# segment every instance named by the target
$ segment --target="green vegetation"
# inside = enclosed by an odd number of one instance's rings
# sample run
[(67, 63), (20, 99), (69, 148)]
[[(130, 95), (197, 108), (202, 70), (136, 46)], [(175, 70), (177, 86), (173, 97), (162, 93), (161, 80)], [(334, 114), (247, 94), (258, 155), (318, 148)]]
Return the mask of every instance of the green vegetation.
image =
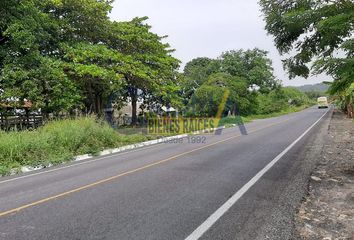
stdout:
[(354, 41), (353, 37), (354, 31), (354, 2), (351, 0), (329, 1), (307, 0), (295, 0), (291, 1), (275, 0), (261, 0), (260, 3), (265, 14), (266, 26), (267, 31), (274, 36), (276, 45), (280, 52), (284, 54), (295, 54), (291, 57), (285, 60), (285, 65), (291, 77), (299, 76), (308, 77), (311, 71), (316, 74), (325, 73), (333, 77), (334, 81), (330, 85), (329, 93), (339, 102), (341, 107), (351, 116), (353, 116), (353, 90), (352, 85), (354, 82)]
[[(280, 81), (274, 77), (271, 60), (267, 56), (267, 52), (256, 48), (251, 50), (233, 50), (222, 53), (218, 59), (198, 58), (187, 63), (183, 74), (178, 73), (179, 61), (171, 55), (173, 51), (164, 39), (151, 31), (151, 26), (145, 23), (147, 18), (136, 18), (130, 21), (118, 22), (110, 20), (109, 15), (112, 8), (112, 0), (23, 0), (20, 5), (16, 0), (1, 1), (0, 22), (0, 102), (5, 102), (17, 98), (16, 104), (22, 107), (26, 100), (32, 101), (34, 110), (41, 109), (42, 114), (47, 117), (58, 114), (74, 115), (79, 113), (103, 116), (105, 108), (120, 106), (129, 101), (132, 106), (132, 126), (138, 122), (137, 103), (141, 99), (144, 110), (158, 109), (162, 106), (171, 106), (188, 115), (201, 116), (214, 116), (224, 92), (228, 90), (230, 94), (223, 115), (245, 115), (271, 113), (275, 111), (281, 111), (289, 105), (287, 101), (298, 101), (297, 97), (289, 98), (276, 97), (277, 93), (282, 94)], [(278, 101), (285, 101), (281, 105)], [(264, 105), (263, 100), (269, 104)], [(276, 106), (271, 105), (274, 101)]]
[(210, 117), (215, 116), (225, 91), (230, 92), (225, 108), (223, 112), (223, 116), (240, 116), (261, 115), (281, 113), (286, 113), (295, 107), (309, 106), (315, 103), (308, 96), (296, 88), (286, 87), (282, 87), (279, 81), (273, 76), (272, 62), (267, 56), (267, 52), (258, 49), (231, 51), (222, 54), (218, 59), (198, 58), (193, 60), (186, 65), (183, 75), (183, 81), (181, 82), (182, 94), (185, 106), (184, 110), (187, 115), (198, 116), (206, 116)]
[(350, 87), (344, 91), (339, 92), (339, 93), (334, 96), (334, 100), (336, 101), (337, 105), (341, 107), (348, 115), (349, 117), (353, 118), (354, 116), (354, 83), (352, 83)]
[(252, 114), (240, 116), (230, 116), (222, 118), (219, 125), (224, 125), (228, 126), (234, 124), (246, 123), (258, 119), (262, 119), (266, 118), (275, 117), (287, 114), (300, 111), (315, 104), (317, 102), (314, 100), (309, 98), (306, 94), (301, 92), (297, 89), (292, 87), (285, 87), (280, 89), (274, 90), (266, 94), (258, 94), (256, 100), (256, 111)]
[[(120, 23), (109, 19), (113, 0), (22, 0), (20, 5), (17, 0), (0, 1), (0, 106), (23, 106), (25, 102), (31, 102), (34, 111), (40, 111), (46, 118), (61, 114), (74, 116), (91, 114), (99, 118), (104, 115), (104, 109), (118, 108), (130, 101), (132, 109), (132, 125), (135, 126), (138, 120), (161, 114), (162, 106), (177, 108), (180, 115), (196, 117), (215, 117), (225, 93), (229, 95), (222, 113), (221, 125), (237, 124), (241, 116), (244, 121), (290, 113), (311, 105), (319, 92), (304, 93), (295, 88), (282, 87), (281, 81), (275, 78), (271, 62), (266, 51), (257, 48), (249, 50), (232, 50), (222, 53), (217, 59), (197, 58), (186, 64), (183, 73), (178, 72), (180, 61), (172, 56), (173, 51), (163, 37), (152, 32), (146, 17)], [(352, 112), (353, 92), (353, 39), (353, 3), (346, 0), (331, 4), (323, 4), (319, 1), (278, 1), (261, 0), (267, 23), (267, 30), (275, 36), (278, 49), (283, 53), (290, 53), (295, 45), (298, 54), (284, 62), (291, 76), (308, 76), (310, 72), (309, 65), (315, 57), (314, 72), (331, 74), (335, 80), (329, 90), (348, 112)], [(36, 131), (0, 133), (0, 174), (8, 173), (10, 169), (28, 165), (33, 166), (55, 164), (70, 160), (77, 154), (96, 153), (100, 150), (148, 140), (143, 133), (144, 128), (123, 128), (118, 131), (137, 134), (127, 135), (119, 134), (105, 123), (88, 118), (50, 122)], [(144, 116), (137, 116), (138, 100), (143, 102)], [(345, 53), (345, 58), (335, 58), (331, 55), (337, 50)], [(302, 34), (311, 33), (308, 37), (302, 38)]]
[(63, 162), (72, 160), (75, 156), (83, 154), (95, 154), (102, 150), (109, 148), (114, 148), (122, 146), (145, 141), (151, 139), (151, 137), (142, 135), (123, 135), (119, 134), (106, 123), (98, 121), (93, 118), (83, 118), (75, 120), (68, 120), (54, 121), (35, 131), (15, 132), (0, 132), (0, 175), (8, 174), (13, 169), (18, 169), (22, 166), (47, 166), (50, 164), (59, 164)]
[(312, 105), (305, 105), (300, 107), (291, 106), (286, 109), (279, 112), (275, 112), (270, 114), (261, 114), (249, 115), (245, 117), (241, 117), (233, 116), (225, 117), (220, 120), (220, 125), (223, 126), (228, 127), (232, 127), (236, 124), (237, 125), (248, 123), (259, 119), (264, 119), (268, 118), (277, 117), (284, 115), (301, 111)]
[(175, 83), (179, 61), (171, 56), (172, 50), (169, 45), (163, 42), (163, 38), (151, 32), (151, 27), (145, 23), (146, 18), (137, 18), (127, 22), (115, 22), (110, 20), (108, 15), (112, 7), (113, 0), (22, 0), (20, 5), (17, 0), (0, 1), (0, 103), (12, 99), (19, 99), (18, 103), (21, 107), (26, 99), (34, 103), (34, 108), (41, 108), (43, 115), (56, 114), (64, 111), (71, 113), (78, 110), (86, 114), (103, 115), (103, 109), (112, 101), (119, 103), (124, 102), (129, 98), (132, 102), (133, 125), (137, 122), (136, 103), (139, 98), (144, 98), (147, 104), (157, 103), (164, 104), (168, 101), (173, 103), (178, 97)]

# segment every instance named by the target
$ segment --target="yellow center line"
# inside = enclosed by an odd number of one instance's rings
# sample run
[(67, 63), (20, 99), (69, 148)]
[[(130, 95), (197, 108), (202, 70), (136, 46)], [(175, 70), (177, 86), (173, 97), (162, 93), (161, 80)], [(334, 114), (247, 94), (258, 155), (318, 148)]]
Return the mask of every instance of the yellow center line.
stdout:
[[(66, 196), (71, 194), (91, 188), (101, 184), (107, 183), (122, 177), (125, 176), (162, 164), (178, 158), (209, 147), (235, 139), (240, 137), (243, 135), (237, 135), (197, 148), (180, 154), (178, 154), (160, 161), (137, 168), (120, 174), (115, 176), (98, 181), (72, 190), (65, 192), (33, 202), (4, 212), (0, 212), (0, 217), (19, 212), (20, 211), (40, 204)], [(289, 119), (283, 121), (268, 125), (262, 128), (251, 131), (249, 133), (257, 132), (270, 127), (276, 125), (289, 121)]]

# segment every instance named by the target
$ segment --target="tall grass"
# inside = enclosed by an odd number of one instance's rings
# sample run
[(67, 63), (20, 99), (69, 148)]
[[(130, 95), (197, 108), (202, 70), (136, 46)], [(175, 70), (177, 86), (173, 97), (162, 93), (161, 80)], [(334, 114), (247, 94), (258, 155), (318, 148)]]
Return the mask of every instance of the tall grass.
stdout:
[(35, 131), (15, 132), (0, 132), (0, 175), (5, 175), (14, 169), (18, 169), (22, 166), (46, 166), (50, 164), (56, 165), (63, 162), (72, 160), (74, 156), (84, 154), (94, 154), (104, 149), (118, 147), (148, 140), (149, 136), (139, 135), (125, 135), (119, 134), (105, 123), (97, 121), (93, 118), (82, 118), (75, 120), (68, 120), (54, 121)]

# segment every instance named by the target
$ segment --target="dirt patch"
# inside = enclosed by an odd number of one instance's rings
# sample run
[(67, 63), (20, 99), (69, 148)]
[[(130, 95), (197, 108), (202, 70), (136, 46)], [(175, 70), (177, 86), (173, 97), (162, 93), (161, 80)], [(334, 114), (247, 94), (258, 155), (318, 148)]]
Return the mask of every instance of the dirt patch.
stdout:
[(352, 120), (348, 119), (345, 115), (335, 110), (328, 130), (328, 137), (321, 153), (319, 163), (314, 172), (312, 173), (309, 185), (309, 193), (300, 207), (297, 217), (297, 229), (299, 234), (302, 239), (317, 240), (317, 239), (326, 240), (336, 239), (341, 240), (354, 240), (354, 125)]

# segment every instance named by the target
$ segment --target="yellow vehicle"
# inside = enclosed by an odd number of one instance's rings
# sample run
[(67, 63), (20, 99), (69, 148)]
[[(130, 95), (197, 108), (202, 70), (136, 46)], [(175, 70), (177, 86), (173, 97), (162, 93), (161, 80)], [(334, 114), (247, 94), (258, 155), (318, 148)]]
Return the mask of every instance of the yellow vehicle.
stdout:
[(318, 108), (328, 108), (329, 106), (327, 97), (319, 97), (317, 100), (318, 104)]

